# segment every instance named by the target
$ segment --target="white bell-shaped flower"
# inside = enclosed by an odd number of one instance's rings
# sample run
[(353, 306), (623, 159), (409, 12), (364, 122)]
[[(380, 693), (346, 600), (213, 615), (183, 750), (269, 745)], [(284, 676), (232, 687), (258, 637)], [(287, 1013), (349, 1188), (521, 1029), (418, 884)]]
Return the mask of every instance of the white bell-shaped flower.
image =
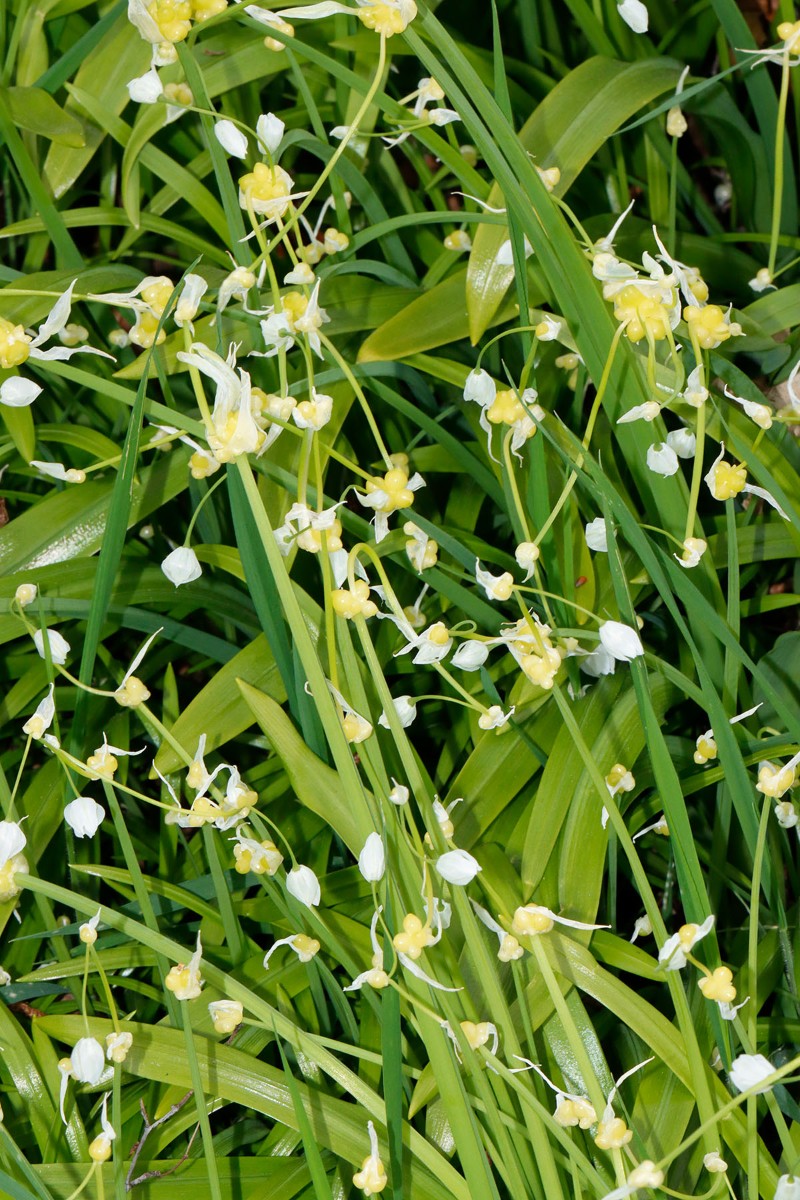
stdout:
[(318, 906), (321, 899), (321, 889), (317, 877), (309, 867), (300, 865), (288, 872), (286, 878), (287, 891), (300, 902), (310, 908)]
[(367, 882), (376, 883), (382, 879), (385, 872), (386, 860), (383, 839), (377, 832), (372, 832), (368, 836), (358, 859), (359, 871)]
[(435, 868), (438, 874), (449, 883), (456, 886), (465, 886), (471, 882), (482, 869), (476, 859), (464, 849), (454, 849), (443, 854), (435, 861)]
[(161, 563), (161, 569), (169, 581), (177, 587), (191, 582), (202, 576), (202, 568), (195, 552), (191, 547), (181, 546), (172, 551)]
[(600, 644), (605, 651), (618, 661), (627, 662), (644, 654), (644, 650), (638, 633), (629, 626), (616, 621), (607, 621), (602, 624), (599, 629)]
[(97, 831), (106, 814), (105, 809), (91, 797), (79, 796), (64, 808), (64, 819), (78, 838), (93, 837)]

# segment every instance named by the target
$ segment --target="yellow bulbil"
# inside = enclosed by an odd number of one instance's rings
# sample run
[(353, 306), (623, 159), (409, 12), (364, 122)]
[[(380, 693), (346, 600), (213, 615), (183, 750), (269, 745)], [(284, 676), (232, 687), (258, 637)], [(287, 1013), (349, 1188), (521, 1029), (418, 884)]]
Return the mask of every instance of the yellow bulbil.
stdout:
[(400, 509), (409, 507), (413, 504), (414, 494), (407, 486), (409, 479), (408, 472), (400, 468), (392, 468), (382, 477), (377, 477), (367, 482), (366, 489), (368, 495), (380, 490), (386, 494), (386, 500), (377, 511), (390, 514)]
[(670, 326), (668, 312), (664, 305), (656, 298), (647, 294), (634, 284), (630, 284), (619, 292), (614, 301), (614, 315), (619, 322), (625, 324), (625, 335), (631, 342), (636, 343), (649, 336), (654, 341), (662, 340), (667, 337)]
[(366, 28), (377, 32), (387, 38), (403, 32), (416, 15), (417, 7), (413, 0), (403, 0), (396, 8), (384, 3), (373, 3), (366, 7), (360, 8), (356, 14)]
[(688, 305), (683, 311), (683, 317), (702, 349), (713, 349), (731, 337), (742, 333), (741, 326), (728, 320), (721, 307), (717, 305), (710, 304), (700, 308)]
[(716, 466), (714, 473), (713, 494), (715, 499), (725, 501), (736, 496), (744, 489), (747, 479), (747, 472), (743, 464), (732, 464), (721, 460)]
[(396, 950), (414, 960), (418, 959), (425, 948), (432, 943), (434, 936), (430, 925), (422, 923), (421, 919), (414, 914), (407, 914), (403, 920), (403, 930), (394, 936), (393, 945)]
[(0, 367), (7, 369), (18, 367), (29, 358), (29, 345), (32, 339), (25, 331), (22, 325), (16, 325), (0, 316)]
[(194, 19), (198, 21), (204, 21), (225, 11), (228, 6), (228, 0), (192, 0), (192, 7)]
[(365, 581), (360, 579), (355, 581), (351, 590), (343, 589), (336, 589), (332, 594), (331, 599), (332, 607), (337, 614), (348, 620), (360, 615), (366, 618), (373, 617), (378, 610), (377, 606), (369, 597), (369, 584)]
[(696, 750), (693, 757), (696, 764), (702, 765), (717, 757), (718, 749), (710, 730), (708, 733), (700, 736), (696, 739)]
[(114, 696), (118, 704), (123, 707), (136, 707), (148, 699), (150, 695), (150, 691), (138, 677), (130, 676), (122, 686), (115, 691)]
[(726, 967), (719, 967), (710, 975), (699, 980), (698, 985), (705, 998), (714, 1001), (725, 1003), (731, 1003), (736, 997), (736, 989), (732, 982), (732, 971)]
[(512, 933), (518, 936), (538, 935), (549, 932), (554, 928), (554, 922), (550, 916), (535, 905), (519, 906), (515, 911), (512, 921)]
[(191, 28), (192, 4), (187, 0), (156, 0), (148, 7), (148, 13), (159, 29), (165, 42), (174, 43), (184, 40), (187, 36)]
[(239, 179), (240, 202), (244, 208), (249, 203), (255, 212), (264, 212), (273, 218), (282, 217), (289, 205), (288, 197), (291, 193), (292, 183), (291, 177), (280, 166), (268, 166), (265, 162), (255, 163), (253, 172), (246, 174)]
[(596, 1111), (589, 1101), (582, 1098), (574, 1099), (563, 1097), (557, 1105), (554, 1115), (555, 1122), (565, 1128), (578, 1126), (582, 1129), (589, 1129), (597, 1120)]
[(22, 853), (12, 856), (0, 869), (0, 902), (5, 902), (14, 898), (20, 893), (21, 889), (16, 881), (16, 874), (28, 872), (28, 862)]
[(626, 1145), (632, 1140), (633, 1134), (621, 1117), (614, 1117), (608, 1121), (601, 1121), (598, 1126), (598, 1131), (594, 1140), (596, 1145), (601, 1149), (607, 1150), (621, 1148)]
[(490, 407), (486, 411), (487, 418), (493, 424), (501, 424), (513, 425), (516, 421), (524, 419), (527, 414), (515, 392), (510, 389), (498, 391)]
[(166, 333), (163, 328), (157, 332), (158, 328), (159, 318), (149, 311), (142, 311), (137, 314), (136, 323), (130, 331), (128, 341), (141, 348), (150, 349), (154, 344), (159, 345), (166, 339)]

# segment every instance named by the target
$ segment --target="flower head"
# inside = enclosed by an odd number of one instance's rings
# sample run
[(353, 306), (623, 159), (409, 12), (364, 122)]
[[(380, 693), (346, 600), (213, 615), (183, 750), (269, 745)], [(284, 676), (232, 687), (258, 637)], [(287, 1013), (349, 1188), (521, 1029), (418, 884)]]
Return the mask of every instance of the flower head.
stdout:
[(370, 1143), (370, 1154), (363, 1160), (361, 1169), (353, 1175), (353, 1182), (356, 1187), (362, 1190), (367, 1197), (380, 1193), (386, 1186), (388, 1179), (385, 1169), (380, 1158), (378, 1140), (373, 1124), (370, 1120), (367, 1126)]

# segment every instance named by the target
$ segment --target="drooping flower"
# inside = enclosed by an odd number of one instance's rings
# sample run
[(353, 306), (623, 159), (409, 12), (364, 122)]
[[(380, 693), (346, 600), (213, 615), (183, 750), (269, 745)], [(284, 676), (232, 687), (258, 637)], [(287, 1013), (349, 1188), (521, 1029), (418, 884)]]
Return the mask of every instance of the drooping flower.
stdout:
[(161, 569), (167, 579), (177, 587), (194, 581), (202, 575), (202, 568), (195, 552), (191, 547), (181, 546), (172, 551), (161, 563)]
[(764, 1080), (774, 1073), (776, 1069), (764, 1055), (758, 1054), (742, 1054), (733, 1060), (730, 1071), (730, 1080), (739, 1092), (751, 1090), (758, 1094), (768, 1091), (772, 1085), (760, 1086)]
[(93, 837), (100, 826), (106, 814), (106, 810), (101, 805), (91, 798), (86, 796), (78, 796), (64, 808), (64, 818), (67, 824), (78, 838)]
[(358, 859), (358, 865), (360, 873), (367, 882), (376, 883), (382, 879), (385, 872), (386, 862), (385, 848), (383, 840), (379, 833), (373, 831), (368, 836)]
[(697, 943), (712, 930), (715, 919), (711, 914), (699, 926), (694, 923), (688, 923), (681, 927), (677, 933), (668, 938), (658, 953), (659, 963), (669, 970), (680, 970), (686, 965), (688, 955)]
[(435, 863), (436, 872), (449, 883), (456, 886), (465, 886), (471, 882), (482, 869), (480, 865), (474, 857), (463, 849), (454, 849), (439, 856)]
[(311, 868), (300, 864), (286, 874), (286, 887), (288, 892), (301, 903), (310, 908), (319, 906), (321, 898), (321, 891), (319, 881)]
[(187, 965), (182, 963), (172, 966), (165, 979), (165, 985), (175, 996), (179, 1000), (186, 1001), (197, 998), (201, 994), (203, 983), (200, 967), (202, 955), (202, 946), (199, 932), (196, 949)]
[(645, 653), (638, 633), (629, 626), (616, 621), (605, 621), (599, 628), (600, 643), (604, 650), (611, 655), (616, 661), (629, 662)]

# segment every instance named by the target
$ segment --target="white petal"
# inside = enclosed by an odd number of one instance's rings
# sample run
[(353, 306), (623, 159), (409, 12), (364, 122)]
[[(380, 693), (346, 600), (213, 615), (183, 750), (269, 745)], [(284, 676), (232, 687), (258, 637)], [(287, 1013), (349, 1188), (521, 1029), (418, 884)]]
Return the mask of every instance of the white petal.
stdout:
[(452, 657), (451, 664), (464, 671), (474, 671), (479, 669), (485, 662), (489, 654), (489, 646), (482, 642), (471, 640), (462, 643)]
[(247, 156), (248, 142), (246, 137), (237, 127), (234, 123), (225, 118), (216, 122), (214, 129), (215, 138), (228, 154), (243, 159)]
[(599, 630), (600, 642), (606, 651), (619, 661), (629, 661), (644, 654), (644, 650), (638, 633), (629, 626), (615, 621), (607, 621), (601, 625)]
[(678, 457), (674, 449), (667, 443), (652, 444), (648, 449), (646, 457), (647, 466), (653, 472), (665, 476), (675, 475), (679, 468)]
[(13, 376), (0, 383), (0, 403), (10, 407), (25, 407), (31, 404), (38, 396), (42, 392), (42, 388), (34, 382), (19, 376)]
[(378, 832), (372, 832), (368, 836), (358, 859), (359, 869), (364, 879), (375, 884), (381, 880), (385, 872), (385, 850), (383, 840)]
[(167, 579), (177, 587), (195, 580), (201, 576), (202, 568), (194, 550), (189, 547), (179, 547), (170, 553), (161, 563), (161, 568)]
[(105, 816), (105, 809), (90, 797), (79, 796), (64, 808), (64, 819), (78, 838), (93, 837)]
[(623, 0), (617, 6), (619, 14), (625, 22), (634, 32), (639, 34), (647, 32), (649, 21), (648, 10), (640, 0)]
[[(52, 663), (63, 666), (70, 651), (70, 645), (62, 635), (55, 629), (46, 630)], [(33, 635), (34, 644), (40, 657), (45, 658), (44, 645), (44, 633), (40, 630), (36, 630)]]
[(317, 877), (309, 867), (302, 865), (294, 868), (287, 873), (286, 880), (287, 891), (298, 900), (309, 908), (319, 906), (321, 896), (321, 890)]
[(163, 85), (157, 72), (153, 66), (146, 74), (129, 81), (126, 85), (131, 101), (143, 104), (155, 104), (163, 94)]
[(260, 115), (256, 124), (256, 130), (259, 148), (262, 153), (267, 153), (274, 156), (284, 135), (285, 129), (285, 123), (272, 113)]
[(605, 518), (599, 517), (586, 524), (585, 529), (585, 535), (588, 548), (596, 552), (608, 552), (607, 535), (607, 528)]
[(458, 886), (465, 886), (471, 882), (482, 869), (475, 858), (464, 849), (455, 849), (442, 855), (436, 860), (435, 867), (438, 874), (449, 883)]

